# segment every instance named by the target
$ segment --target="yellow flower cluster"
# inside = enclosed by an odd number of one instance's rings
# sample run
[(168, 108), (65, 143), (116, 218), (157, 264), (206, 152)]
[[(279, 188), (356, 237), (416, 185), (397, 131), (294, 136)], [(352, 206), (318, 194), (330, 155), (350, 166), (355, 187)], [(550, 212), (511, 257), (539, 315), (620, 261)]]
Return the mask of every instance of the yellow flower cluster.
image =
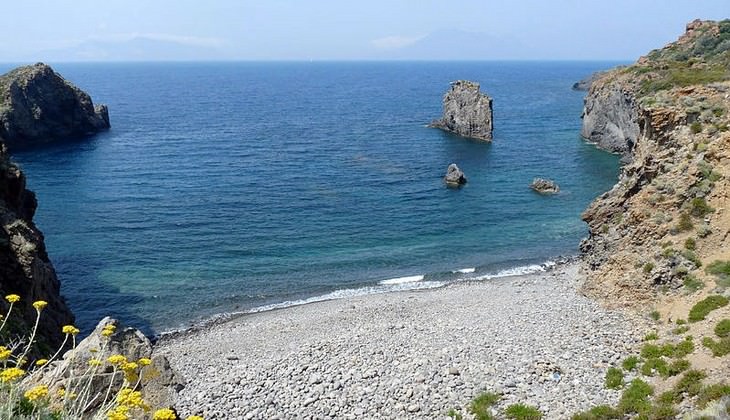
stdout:
[(186, 420), (204, 420), (204, 418), (200, 416), (195, 415), (191, 415), (186, 418)]
[(109, 324), (110, 325), (106, 325), (102, 330), (101, 334), (105, 337), (109, 337), (115, 333), (116, 327), (115, 325)]
[(23, 394), (29, 401), (34, 401), (40, 398), (46, 397), (48, 394), (48, 385), (39, 385), (30, 389)]
[(124, 372), (125, 378), (128, 382), (136, 382), (139, 377), (137, 373), (138, 365), (136, 362), (127, 362), (122, 365), (121, 368)]
[(139, 408), (145, 411), (149, 411), (150, 407), (146, 404), (142, 397), (142, 393), (139, 391), (134, 391), (129, 388), (122, 388), (117, 396), (116, 400), (119, 405), (123, 405), (128, 407), (132, 407)]
[(152, 363), (151, 359), (147, 358), (140, 358), (138, 361), (139, 365), (144, 366), (148, 366), (152, 364)]
[(19, 368), (15, 367), (10, 367), (12, 368), (7, 368), (0, 372), (0, 381), (5, 382), (11, 382), (22, 377), (25, 373), (25, 371)]
[(0, 361), (6, 360), (7, 359), (12, 355), (12, 351), (8, 349), (4, 346), (0, 346)]
[(71, 335), (76, 335), (81, 331), (72, 325), (66, 325), (62, 327), (62, 331), (64, 334)]
[(177, 420), (177, 417), (174, 411), (170, 410), (172, 409), (164, 408), (166, 409), (162, 409), (156, 410), (153, 416), (153, 420)]
[(43, 366), (48, 363), (48, 360), (46, 359), (38, 359), (35, 363), (36, 366)]
[(38, 300), (33, 303), (33, 307), (39, 312), (43, 310), (48, 304), (46, 301), (42, 300)]
[(129, 418), (128, 414), (129, 408), (124, 405), (120, 405), (116, 407), (113, 410), (108, 413), (108, 419), (111, 420), (128, 420)]
[(94, 358), (90, 359), (89, 358), (88, 364), (93, 367), (94, 366), (98, 366), (102, 365), (102, 361), (98, 359)]
[(20, 296), (16, 294), (10, 294), (5, 297), (5, 299), (10, 303), (15, 303), (19, 301), (20, 301)]
[(123, 355), (118, 354), (110, 356), (107, 359), (108, 362), (115, 366), (120, 367), (125, 364), (127, 363), (127, 358)]

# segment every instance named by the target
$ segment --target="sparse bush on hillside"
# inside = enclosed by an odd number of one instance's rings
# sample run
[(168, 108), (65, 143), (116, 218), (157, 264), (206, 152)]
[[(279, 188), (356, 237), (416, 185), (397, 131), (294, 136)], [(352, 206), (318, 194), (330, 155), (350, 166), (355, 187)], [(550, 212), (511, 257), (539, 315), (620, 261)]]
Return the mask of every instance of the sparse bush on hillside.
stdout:
[(510, 419), (519, 420), (540, 420), (543, 416), (541, 412), (537, 408), (523, 404), (514, 404), (507, 407), (505, 411), (505, 416)]
[(730, 336), (730, 319), (723, 319), (715, 326), (714, 331), (717, 336), (722, 338)]
[(469, 407), (470, 412), (474, 415), (477, 420), (492, 420), (491, 407), (497, 403), (500, 398), (497, 394), (489, 392), (484, 392), (472, 400)]
[(729, 299), (721, 295), (712, 295), (695, 304), (691, 309), (688, 318), (689, 322), (697, 322), (705, 319), (706, 316), (712, 311), (728, 305)]

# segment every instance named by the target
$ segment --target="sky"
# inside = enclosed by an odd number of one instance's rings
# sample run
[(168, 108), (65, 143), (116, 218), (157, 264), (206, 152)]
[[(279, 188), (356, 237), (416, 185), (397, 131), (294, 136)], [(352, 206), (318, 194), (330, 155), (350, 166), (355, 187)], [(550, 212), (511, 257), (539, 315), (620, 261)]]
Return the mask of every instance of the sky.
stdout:
[(39, 61), (256, 60), (458, 60), (532, 59), (537, 60), (632, 60), (677, 38), (684, 30), (686, 23), (696, 18), (720, 20), (730, 17), (730, 0), (370, 0), (364, 1), (332, 0), (5, 0), (0, 36), (0, 62)]

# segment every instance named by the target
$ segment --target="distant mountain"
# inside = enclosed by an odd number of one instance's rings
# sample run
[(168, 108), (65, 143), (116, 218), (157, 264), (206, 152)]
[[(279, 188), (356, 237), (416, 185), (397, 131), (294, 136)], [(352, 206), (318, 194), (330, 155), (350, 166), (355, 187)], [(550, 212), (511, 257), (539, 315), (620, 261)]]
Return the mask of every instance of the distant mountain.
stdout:
[(379, 54), (379, 58), (389, 59), (420, 60), (480, 60), (503, 59), (522, 59), (530, 57), (524, 45), (518, 39), (501, 37), (479, 32), (470, 32), (458, 30), (439, 30), (431, 33), (408, 45), (398, 48), (393, 48)]

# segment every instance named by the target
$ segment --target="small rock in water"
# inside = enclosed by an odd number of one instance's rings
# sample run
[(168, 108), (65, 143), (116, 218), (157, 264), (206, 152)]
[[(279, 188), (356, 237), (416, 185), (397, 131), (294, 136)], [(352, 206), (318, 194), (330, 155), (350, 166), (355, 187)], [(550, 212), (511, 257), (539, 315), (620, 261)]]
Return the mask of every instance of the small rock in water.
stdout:
[(448, 166), (446, 176), (445, 174), (444, 180), (449, 187), (459, 187), (465, 184), (467, 180), (464, 174), (458, 166), (454, 162)]
[(553, 194), (558, 193), (560, 189), (557, 183), (551, 180), (547, 179), (540, 178), (536, 178), (531, 182), (530, 188), (537, 192), (541, 194)]

